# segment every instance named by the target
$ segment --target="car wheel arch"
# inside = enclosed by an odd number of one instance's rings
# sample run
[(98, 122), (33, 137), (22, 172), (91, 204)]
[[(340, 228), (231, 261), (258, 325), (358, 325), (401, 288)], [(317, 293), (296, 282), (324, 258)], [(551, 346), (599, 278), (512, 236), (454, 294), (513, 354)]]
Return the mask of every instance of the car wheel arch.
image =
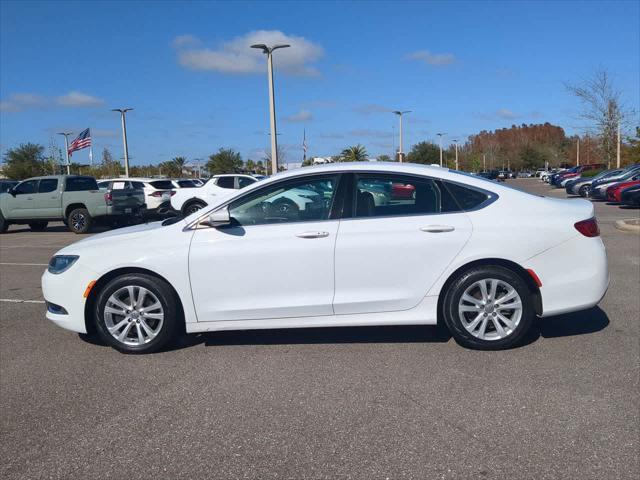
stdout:
[(194, 197), (190, 199), (186, 201), (185, 201), (180, 211), (184, 214), (188, 209), (191, 205), (198, 204), (203, 206), (201, 208), (207, 207), (207, 203), (203, 200), (197, 197)]
[(172, 291), (177, 303), (177, 309), (182, 321), (180, 324), (184, 334), (184, 323), (185, 313), (182, 299), (172, 284), (168, 280), (158, 273), (148, 269), (139, 267), (121, 267), (103, 274), (92, 287), (85, 303), (84, 314), (85, 326), (88, 333), (92, 335), (96, 333), (95, 317), (93, 319), (93, 310), (100, 291), (113, 279), (120, 276), (130, 274), (142, 274), (154, 277), (166, 283)]
[(82, 208), (82, 209), (86, 209), (88, 210), (86, 206), (84, 204), (80, 203), (75, 203), (68, 205), (65, 210), (65, 214), (64, 217), (65, 219), (69, 217), (70, 213), (74, 210)]
[(506, 268), (512, 271), (520, 277), (529, 288), (532, 295), (532, 299), (536, 315), (540, 316), (543, 312), (542, 301), (542, 297), (538, 286), (535, 281), (525, 268), (513, 261), (499, 258), (484, 258), (471, 261), (459, 267), (448, 276), (441, 289), (438, 295), (437, 313), (439, 325), (443, 320), (443, 305), (446, 294), (452, 283), (463, 273), (474, 268), (484, 266), (498, 266)]

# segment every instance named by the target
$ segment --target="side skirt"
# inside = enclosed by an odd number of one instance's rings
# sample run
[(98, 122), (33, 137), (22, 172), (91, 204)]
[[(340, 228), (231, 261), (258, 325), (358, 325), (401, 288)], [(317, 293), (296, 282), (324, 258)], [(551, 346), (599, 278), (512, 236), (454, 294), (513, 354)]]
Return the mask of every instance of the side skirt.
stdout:
[(411, 325), (435, 325), (437, 321), (437, 310), (438, 296), (430, 296), (424, 298), (420, 304), (412, 309), (403, 311), (339, 315), (282, 318), (254, 320), (241, 320), (206, 322), (186, 322), (186, 333), (237, 330), (328, 327), (353, 326)]

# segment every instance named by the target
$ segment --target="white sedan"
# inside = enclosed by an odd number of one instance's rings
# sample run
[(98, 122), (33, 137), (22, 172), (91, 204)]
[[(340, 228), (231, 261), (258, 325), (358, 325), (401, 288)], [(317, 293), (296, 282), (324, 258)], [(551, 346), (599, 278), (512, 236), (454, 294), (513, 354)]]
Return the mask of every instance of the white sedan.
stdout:
[[(542, 198), (479, 178), (440, 168), (408, 164), (362, 163), (310, 167), (280, 174), (238, 190), (183, 219), (179, 218), (102, 233), (66, 247), (55, 254), (41, 280), (50, 321), (75, 332), (99, 334), (103, 341), (126, 353), (146, 353), (166, 347), (180, 332), (337, 326), (445, 324), (459, 343), (471, 348), (503, 349), (520, 343), (536, 316), (546, 317), (593, 307), (603, 298), (608, 285), (607, 258), (590, 201)], [(371, 192), (396, 183), (415, 187), (412, 197), (376, 203)], [(289, 192), (310, 197), (305, 209), (273, 209), (276, 198), (286, 198)]]

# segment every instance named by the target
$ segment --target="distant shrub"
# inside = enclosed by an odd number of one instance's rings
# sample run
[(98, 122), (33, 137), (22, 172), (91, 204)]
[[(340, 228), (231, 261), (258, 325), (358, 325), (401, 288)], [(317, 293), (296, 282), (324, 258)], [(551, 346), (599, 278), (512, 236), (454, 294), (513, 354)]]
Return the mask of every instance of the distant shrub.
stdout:
[(606, 169), (601, 169), (599, 170), (590, 170), (583, 172), (582, 171), (581, 177), (586, 178), (592, 177), (604, 171)]

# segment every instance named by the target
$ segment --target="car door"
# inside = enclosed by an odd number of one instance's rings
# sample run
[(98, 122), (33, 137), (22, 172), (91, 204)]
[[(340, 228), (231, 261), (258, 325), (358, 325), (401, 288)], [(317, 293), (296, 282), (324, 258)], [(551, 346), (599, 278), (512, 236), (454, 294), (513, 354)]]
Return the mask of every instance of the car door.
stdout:
[(339, 175), (314, 175), (292, 180), (285, 180), (267, 185), (229, 203), (231, 225), (218, 228), (200, 226), (195, 230), (190, 247), (189, 268), (193, 298), (199, 321), (256, 320), (273, 318), (333, 315), (332, 303), (334, 292), (334, 250), (338, 225), (337, 211)]
[(47, 218), (59, 218), (61, 214), (61, 196), (59, 190), (59, 178), (42, 178), (39, 182), (37, 192), (33, 194), (34, 200), (34, 217)]
[(2, 211), (8, 219), (25, 219), (32, 218), (32, 214), (35, 208), (34, 199), (37, 188), (38, 180), (34, 179), (35, 180), (27, 180), (20, 183), (13, 189), (13, 194), (7, 195), (5, 199), (6, 212)]
[(429, 289), (461, 250), (471, 235), (471, 223), (440, 182), (424, 177), (414, 177), (385, 173), (356, 175), (353, 183), (351, 209), (341, 221), (335, 252), (335, 271), (336, 275), (334, 307), (335, 314), (351, 314), (406, 310), (415, 307), (424, 297)]

